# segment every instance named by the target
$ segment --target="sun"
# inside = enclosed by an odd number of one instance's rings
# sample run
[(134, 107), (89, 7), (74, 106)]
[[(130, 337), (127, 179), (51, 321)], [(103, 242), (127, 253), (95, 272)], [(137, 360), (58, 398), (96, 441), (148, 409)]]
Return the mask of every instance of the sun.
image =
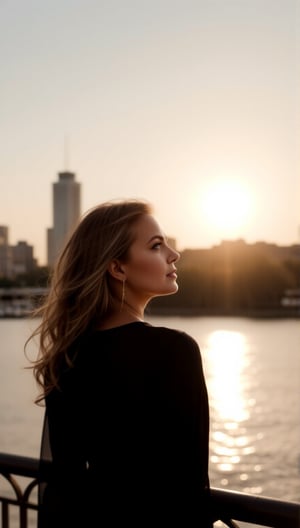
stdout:
[(223, 237), (233, 237), (242, 236), (243, 232), (251, 211), (251, 196), (249, 190), (240, 182), (233, 180), (228, 180), (224, 181), (213, 181), (202, 194), (202, 211), (208, 224)]

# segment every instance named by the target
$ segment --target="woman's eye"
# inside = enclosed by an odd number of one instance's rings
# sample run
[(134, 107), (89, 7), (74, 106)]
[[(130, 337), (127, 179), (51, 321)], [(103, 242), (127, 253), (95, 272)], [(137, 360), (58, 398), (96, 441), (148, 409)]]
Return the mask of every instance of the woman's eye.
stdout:
[(158, 242), (154, 244), (151, 249), (159, 249), (162, 244), (161, 242)]

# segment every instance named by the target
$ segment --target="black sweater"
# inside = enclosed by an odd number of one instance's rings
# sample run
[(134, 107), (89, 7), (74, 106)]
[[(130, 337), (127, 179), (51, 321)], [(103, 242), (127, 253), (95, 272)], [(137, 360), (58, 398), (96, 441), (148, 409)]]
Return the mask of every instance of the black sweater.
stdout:
[(98, 527), (108, 528), (126, 526), (137, 528), (154, 526), (211, 527), (208, 466), (209, 415), (207, 393), (199, 348), (195, 340), (185, 333), (140, 322), (136, 322), (112, 329), (98, 331), (83, 339), (73, 358), (73, 367), (63, 369), (60, 381), (60, 390), (53, 390), (46, 399), (46, 412), (41, 453), (41, 461), (49, 449), (53, 468), (48, 484), (40, 487), (39, 528)]

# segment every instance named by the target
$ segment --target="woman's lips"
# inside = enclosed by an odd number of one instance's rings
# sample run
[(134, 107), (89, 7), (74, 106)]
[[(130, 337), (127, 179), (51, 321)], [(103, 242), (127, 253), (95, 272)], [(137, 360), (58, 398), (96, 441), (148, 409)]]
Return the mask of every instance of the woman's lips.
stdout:
[(173, 271), (168, 274), (166, 275), (170, 278), (176, 279), (177, 278), (177, 274), (176, 271)]

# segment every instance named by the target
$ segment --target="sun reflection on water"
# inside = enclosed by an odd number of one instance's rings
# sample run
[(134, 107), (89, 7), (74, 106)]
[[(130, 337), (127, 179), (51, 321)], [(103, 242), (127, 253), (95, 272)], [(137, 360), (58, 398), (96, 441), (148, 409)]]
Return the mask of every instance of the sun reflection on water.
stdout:
[[(217, 480), (215, 485), (235, 487), (234, 483), (241, 485), (249, 485), (249, 474), (258, 474), (262, 468), (249, 462), (249, 455), (255, 458), (255, 435), (250, 435), (248, 425), (252, 407), (256, 404), (253, 395), (247, 396), (247, 378), (246, 371), (249, 364), (249, 346), (245, 335), (237, 331), (217, 330), (208, 335), (206, 347), (206, 360), (208, 371), (208, 387), (211, 412), (211, 435), (210, 446), (211, 456), (210, 460), (213, 474)], [(256, 493), (261, 489), (257, 485)]]
[(216, 411), (222, 420), (231, 424), (244, 421), (249, 417), (249, 413), (245, 405), (243, 394), (243, 388), (241, 380), (243, 371), (246, 367), (246, 341), (244, 335), (238, 332), (232, 331), (219, 330), (211, 333), (208, 340), (208, 348), (209, 362), (213, 371), (213, 375), (211, 381), (211, 393)]

